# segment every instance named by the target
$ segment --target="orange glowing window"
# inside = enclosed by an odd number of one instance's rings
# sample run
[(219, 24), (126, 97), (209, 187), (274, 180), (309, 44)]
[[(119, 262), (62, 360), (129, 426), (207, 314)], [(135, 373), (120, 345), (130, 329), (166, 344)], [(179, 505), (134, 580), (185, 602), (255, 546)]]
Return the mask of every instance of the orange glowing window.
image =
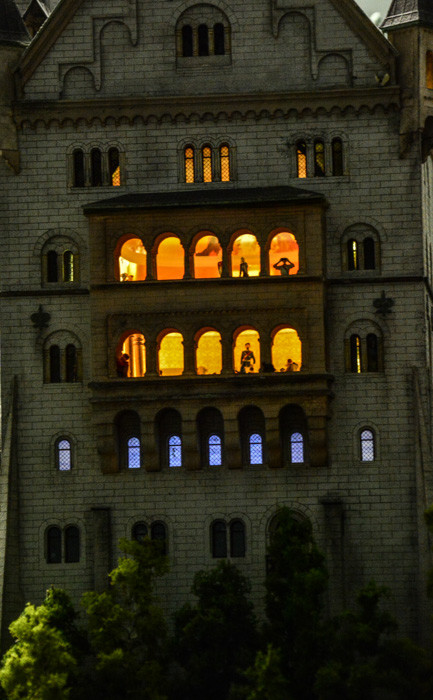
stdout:
[(194, 154), (194, 148), (190, 146), (185, 148), (184, 153), (185, 183), (193, 183), (195, 180)]
[(212, 182), (212, 150), (209, 146), (205, 146), (202, 150), (202, 162), (203, 180), (205, 183)]
[(260, 346), (259, 333), (254, 329), (250, 328), (242, 331), (237, 335), (235, 340), (233, 357), (234, 365), (234, 369), (236, 373), (245, 374), (258, 373), (260, 368)]
[(307, 178), (307, 149), (305, 141), (301, 141), (296, 144), (297, 173), (297, 178)]
[(197, 374), (201, 375), (220, 374), (222, 369), (222, 356), (221, 337), (220, 333), (214, 330), (210, 330), (203, 333), (198, 340), (196, 354), (196, 370)]
[(167, 236), (159, 245), (156, 258), (157, 264), (157, 280), (167, 280), (182, 279), (184, 275), (185, 256), (183, 247), (179, 239), (173, 236)]
[(273, 337), (272, 348), (272, 363), (276, 372), (292, 372), (301, 370), (302, 358), (302, 348), (300, 339), (295, 329), (286, 327), (277, 331)]
[(316, 140), (314, 143), (314, 176), (319, 177), (325, 176), (325, 154), (324, 143), (320, 140)]
[(114, 147), (109, 149), (108, 154), (109, 175), (110, 179), (110, 184), (113, 186), (120, 186), (121, 183), (120, 178), (120, 161), (119, 150)]
[(141, 239), (137, 238), (130, 238), (122, 245), (118, 259), (119, 271), (119, 280), (123, 282), (138, 281), (142, 281), (146, 279), (147, 265), (147, 254)]
[(426, 51), (426, 87), (429, 89), (433, 89), (433, 51)]
[(218, 278), (220, 274), (222, 262), (222, 249), (217, 237), (209, 232), (198, 240), (196, 245), (194, 255), (194, 274), (195, 278)]
[(229, 147), (226, 145), (222, 145), (220, 148), (220, 163), (221, 177), (221, 181), (224, 182), (230, 181), (230, 162)]
[(353, 333), (350, 338), (350, 368), (351, 372), (357, 373), (361, 373), (363, 371), (362, 362), (361, 344), (361, 340), (359, 336)]
[(158, 359), (159, 361), (159, 372), (161, 376), (169, 376), (182, 375), (184, 368), (184, 356), (183, 339), (182, 334), (176, 331), (170, 331), (163, 336), (160, 343)]
[(233, 277), (250, 277), (259, 276), (260, 272), (260, 247), (255, 236), (249, 232), (245, 231), (240, 234), (234, 241), (231, 258), (232, 274)]
[(296, 275), (299, 270), (299, 248), (295, 236), (291, 233), (287, 231), (281, 231), (273, 236), (270, 246), (269, 253), (269, 272), (271, 276), (283, 276)]
[(141, 377), (145, 375), (146, 371), (145, 339), (143, 335), (138, 333), (132, 333), (124, 341), (120, 349), (116, 355), (116, 370), (118, 376), (124, 378)]

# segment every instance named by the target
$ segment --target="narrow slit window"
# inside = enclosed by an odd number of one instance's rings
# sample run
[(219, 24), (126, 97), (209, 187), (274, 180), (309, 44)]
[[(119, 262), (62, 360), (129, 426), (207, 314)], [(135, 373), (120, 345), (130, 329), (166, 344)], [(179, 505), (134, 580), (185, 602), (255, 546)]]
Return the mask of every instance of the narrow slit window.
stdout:
[(68, 344), (65, 351), (66, 359), (66, 381), (71, 383), (77, 381), (77, 351), (75, 345), (71, 344)]
[(187, 57), (193, 57), (193, 28), (189, 25), (184, 25), (181, 30), (182, 42), (182, 56)]
[(209, 56), (209, 35), (208, 26), (205, 24), (200, 24), (198, 27), (198, 56)]
[(368, 334), (366, 339), (367, 349), (367, 372), (377, 372), (379, 368), (378, 345), (378, 339), (376, 335), (372, 333)]
[(246, 548), (245, 541), (245, 528), (244, 523), (240, 520), (234, 520), (230, 525), (230, 556), (234, 558), (245, 557)]
[(202, 150), (202, 164), (203, 180), (205, 183), (212, 182), (212, 150), (210, 146), (205, 146)]
[(225, 31), (223, 23), (216, 23), (213, 28), (214, 40), (214, 55), (225, 55)]
[(96, 148), (92, 148), (90, 156), (91, 164), (91, 186), (94, 187), (102, 186), (103, 182), (102, 173), (102, 157), (100, 149)]
[(358, 251), (358, 242), (354, 238), (347, 241), (348, 271), (358, 270), (359, 266)]
[(61, 562), (61, 532), (60, 528), (56, 526), (48, 527), (46, 538), (46, 560), (48, 564), (53, 564)]
[(80, 558), (80, 540), (79, 529), (75, 526), (67, 526), (64, 531), (65, 543), (65, 563), (74, 563), (79, 562)]
[(299, 141), (296, 146), (297, 171), (297, 178), (307, 178), (307, 149), (305, 141)]
[(140, 440), (136, 437), (132, 437), (128, 439), (127, 446), (127, 451), (128, 453), (127, 458), (128, 468), (133, 469), (140, 468), (141, 464), (140, 444)]
[(314, 176), (319, 177), (325, 176), (325, 154), (324, 143), (320, 140), (316, 140), (314, 144)]
[(249, 459), (251, 465), (259, 465), (263, 464), (263, 460), (262, 439), (261, 435), (257, 433), (252, 433), (249, 438), (249, 453), (250, 461)]
[(230, 153), (228, 145), (222, 145), (220, 148), (220, 159), (221, 181), (226, 182), (230, 181)]
[(115, 186), (120, 186), (121, 182), (120, 175), (120, 160), (119, 151), (116, 147), (111, 147), (108, 152), (109, 181), (110, 185)]
[(57, 463), (57, 467), (59, 471), (70, 471), (72, 466), (72, 453), (71, 444), (69, 440), (65, 439), (61, 439), (57, 442), (56, 455)]
[(362, 371), (361, 341), (360, 337), (354, 334), (350, 338), (350, 362), (351, 372), (356, 373), (361, 373)]
[(54, 250), (49, 250), (47, 253), (47, 282), (52, 283), (58, 283), (58, 253)]
[(360, 437), (361, 457), (361, 461), (374, 461), (375, 457), (374, 432), (368, 429), (366, 429), (361, 431)]
[(151, 540), (156, 541), (160, 543), (160, 552), (165, 555), (167, 554), (167, 534), (166, 527), (164, 523), (160, 521), (157, 521), (151, 524)]
[(63, 282), (74, 282), (74, 256), (72, 251), (68, 250), (63, 253)]
[(135, 523), (132, 529), (132, 539), (133, 539), (139, 542), (143, 542), (148, 535), (148, 529), (146, 523), (142, 522), (137, 522), (139, 523)]
[(61, 356), (60, 349), (58, 345), (52, 345), (49, 350), (49, 374), (51, 383), (57, 383), (61, 382)]
[(169, 437), (168, 444), (169, 456), (168, 463), (169, 467), (182, 467), (182, 444), (181, 439), (178, 435), (173, 435)]
[(213, 521), (211, 528), (211, 536), (212, 544), (211, 542), (212, 554), (212, 558), (223, 558), (227, 557), (227, 531), (226, 524), (223, 520)]
[(303, 435), (299, 432), (293, 432), (290, 437), (290, 455), (292, 464), (300, 464), (304, 463), (304, 442)]
[(221, 466), (222, 462), (222, 458), (221, 439), (218, 435), (211, 435), (208, 440), (208, 458), (209, 466)]
[(85, 187), (85, 167), (84, 154), (81, 149), (75, 149), (73, 152), (73, 187)]
[(368, 270), (372, 270), (376, 268), (375, 255), (375, 243), (374, 238), (368, 237), (363, 240), (364, 265), (364, 269)]
[(331, 148), (332, 152), (332, 174), (335, 176), (343, 176), (343, 144), (341, 139), (336, 138), (332, 140)]
[(185, 148), (184, 153), (185, 183), (193, 183), (195, 180), (194, 155), (194, 148), (190, 146)]

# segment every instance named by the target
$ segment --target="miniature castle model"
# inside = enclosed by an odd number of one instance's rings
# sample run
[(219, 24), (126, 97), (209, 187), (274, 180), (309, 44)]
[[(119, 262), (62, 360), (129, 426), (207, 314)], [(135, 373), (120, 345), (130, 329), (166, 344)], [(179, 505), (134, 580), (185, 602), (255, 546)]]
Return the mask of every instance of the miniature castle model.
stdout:
[(26, 601), (40, 602), (49, 584), (65, 588), (77, 599), (83, 590), (104, 588), (108, 571), (115, 565), (119, 537), (163, 539), (172, 566), (159, 591), (169, 612), (187, 600), (194, 572), (229, 557), (252, 580), (255, 603), (262, 599), (267, 540), (279, 506), (288, 505), (298, 517), (310, 519), (330, 572), (329, 607), (332, 612), (349, 603), (358, 587), (372, 579), (391, 587), (393, 611), (409, 632), (422, 636), (426, 605), (424, 592), (429, 553), (422, 512), (433, 500), (431, 445), (432, 332), (433, 72), (433, 12), (426, 0), (394, 0), (380, 32), (352, 0), (159, 0), (65, 0), (20, 7), (33, 38), (29, 36), (14, 0), (0, 0), (0, 227), (2, 459), (0, 473), (0, 579), (3, 633)]

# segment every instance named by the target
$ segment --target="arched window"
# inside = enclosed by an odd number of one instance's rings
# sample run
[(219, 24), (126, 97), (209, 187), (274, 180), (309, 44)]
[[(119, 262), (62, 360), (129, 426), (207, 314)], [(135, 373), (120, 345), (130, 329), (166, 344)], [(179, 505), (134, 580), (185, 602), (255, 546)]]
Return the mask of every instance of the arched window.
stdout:
[(219, 147), (220, 163), (220, 173), (222, 182), (226, 182), (230, 181), (230, 150), (228, 145), (224, 144)]
[(304, 463), (304, 439), (302, 434), (298, 432), (295, 432), (290, 435), (290, 445), (291, 463), (294, 464)]
[(433, 89), (433, 51), (426, 51), (426, 87), (429, 89)]
[(245, 527), (244, 523), (239, 519), (234, 519), (230, 524), (230, 556), (234, 558), (245, 557), (246, 548)]
[(65, 563), (74, 563), (79, 562), (80, 558), (80, 535), (78, 527), (72, 525), (65, 528), (64, 532), (65, 546)]
[(132, 539), (137, 540), (135, 541), (141, 542), (145, 540), (148, 535), (148, 530), (147, 526), (145, 522), (140, 521), (140, 522), (135, 523), (132, 529)]
[(363, 429), (360, 433), (360, 449), (361, 461), (375, 461), (375, 439), (374, 432), (370, 429)]
[(226, 523), (222, 520), (217, 520), (212, 523), (211, 528), (211, 549), (213, 558), (223, 558), (227, 557), (227, 532)]
[(252, 328), (247, 328), (235, 334), (235, 340), (233, 356), (234, 372), (247, 375), (259, 372), (261, 359), (260, 356), (260, 340), (258, 332)]
[(185, 180), (186, 183), (193, 183), (195, 180), (194, 146), (187, 146), (184, 150), (184, 158)]
[(222, 353), (221, 336), (219, 332), (213, 329), (209, 329), (199, 334), (196, 352), (196, 371), (198, 375), (205, 375), (220, 374), (222, 370)]
[(209, 56), (209, 35), (208, 26), (205, 24), (200, 24), (197, 31), (198, 39), (198, 56)]
[(379, 368), (378, 340), (377, 336), (373, 333), (369, 333), (366, 338), (367, 350), (367, 372), (377, 372)]
[(375, 269), (376, 265), (375, 260), (375, 243), (374, 239), (370, 237), (366, 237), (363, 242), (364, 265), (364, 269), (369, 270)]
[(358, 245), (356, 239), (349, 239), (347, 242), (347, 250), (348, 266), (348, 270), (358, 270), (359, 263), (358, 258)]
[(203, 182), (207, 183), (212, 182), (212, 148), (209, 146), (204, 146), (202, 149), (202, 170)]
[(161, 554), (166, 555), (167, 553), (167, 533), (165, 524), (161, 521), (156, 521), (151, 524), (151, 540), (159, 542), (159, 547)]
[(244, 230), (234, 239), (231, 256), (231, 273), (233, 277), (250, 277), (259, 276), (260, 272), (260, 247), (255, 236), (249, 231)]
[(291, 276), (296, 274), (299, 270), (299, 246), (293, 233), (283, 230), (276, 233), (271, 239), (269, 247), (269, 274), (272, 276)]
[(325, 176), (325, 155), (324, 142), (321, 140), (315, 140), (314, 145), (314, 176), (319, 177)]
[(264, 463), (265, 427), (265, 421), (263, 413), (257, 406), (247, 406), (242, 408), (238, 415), (239, 434), (241, 445), (242, 462), (243, 466), (260, 465)]
[(47, 282), (52, 283), (58, 283), (58, 255), (56, 250), (49, 250), (47, 253)]
[(300, 370), (302, 365), (302, 345), (296, 330), (289, 327), (283, 327), (272, 334), (272, 346), (271, 350), (272, 364), (275, 370), (281, 372), (296, 372)]
[(130, 333), (116, 350), (116, 370), (117, 376), (124, 378), (128, 377), (132, 378), (143, 377), (146, 372), (146, 356), (145, 339), (143, 335), (139, 333)]
[(145, 248), (141, 239), (136, 237), (129, 238), (116, 248), (115, 255), (115, 260), (118, 265), (117, 279), (123, 282), (142, 281), (146, 279), (147, 271), (147, 253)]
[(115, 421), (118, 461), (120, 469), (134, 469), (141, 467), (141, 427), (139, 415), (134, 411), (126, 410), (117, 415)]
[(168, 280), (183, 279), (185, 270), (185, 256), (184, 249), (178, 237), (170, 235), (162, 240), (159, 244), (156, 257), (157, 275), (157, 280)]
[(73, 166), (73, 187), (85, 187), (85, 163), (84, 154), (81, 149), (75, 149), (72, 156)]
[(302, 407), (296, 404), (289, 404), (282, 408), (279, 414), (279, 421), (280, 437), (282, 453), (282, 461), (283, 465), (292, 464), (302, 464), (306, 462), (306, 454), (308, 430), (306, 415)]
[(208, 460), (209, 466), (221, 466), (222, 462), (222, 458), (221, 439), (218, 435), (210, 435), (208, 439)]
[(342, 176), (344, 172), (343, 169), (343, 144), (341, 138), (334, 138), (331, 143), (332, 163), (332, 172), (333, 176)]
[(61, 382), (61, 354), (60, 349), (58, 345), (51, 345), (49, 349), (49, 381), (52, 383), (57, 383)]
[(209, 278), (219, 278), (221, 274), (222, 258), (222, 248), (217, 237), (211, 232), (201, 232), (204, 234), (196, 243), (194, 254), (194, 276), (196, 279)]
[(199, 440), (200, 455), (202, 467), (217, 466), (222, 466), (223, 453), (224, 423), (222, 415), (220, 411), (213, 407), (208, 407), (201, 410), (197, 416), (197, 432)]
[(68, 250), (63, 253), (63, 282), (74, 282), (74, 255), (72, 251)]
[(182, 56), (187, 57), (193, 57), (193, 28), (189, 25), (184, 25), (181, 30), (182, 44)]
[(56, 466), (59, 471), (70, 471), (72, 467), (72, 448), (70, 440), (65, 438), (59, 438), (55, 444), (55, 448)]
[(99, 148), (93, 148), (90, 154), (91, 176), (90, 178), (91, 186), (101, 186), (103, 183), (102, 168), (102, 156), (101, 152)]
[(263, 464), (263, 459), (262, 438), (260, 434), (256, 433), (252, 433), (249, 437), (249, 465), (259, 465)]
[(68, 344), (65, 351), (66, 367), (66, 371), (65, 378), (67, 383), (76, 382), (77, 380), (78, 369), (77, 354), (77, 350), (74, 344)]
[(118, 148), (112, 146), (108, 151), (109, 184), (112, 186), (120, 186), (121, 182), (120, 175), (120, 156)]
[(296, 145), (296, 152), (297, 174), (298, 178), (307, 178), (307, 147), (305, 141), (298, 141)]
[(184, 353), (183, 338), (182, 334), (176, 331), (167, 331), (162, 337), (159, 344), (158, 360), (159, 366), (159, 374), (162, 376), (171, 376), (182, 375), (184, 368)]
[(56, 526), (52, 526), (47, 529), (46, 534), (46, 563), (51, 564), (60, 563), (62, 558), (61, 533), (61, 529)]
[(213, 30), (214, 42), (214, 55), (225, 55), (225, 31), (224, 26), (221, 22), (214, 24)]
[(361, 373), (363, 370), (362, 362), (361, 341), (360, 336), (356, 334), (352, 334), (350, 337), (350, 371), (356, 373)]
[(173, 435), (168, 438), (168, 467), (182, 467), (182, 442), (180, 436), (176, 435)]

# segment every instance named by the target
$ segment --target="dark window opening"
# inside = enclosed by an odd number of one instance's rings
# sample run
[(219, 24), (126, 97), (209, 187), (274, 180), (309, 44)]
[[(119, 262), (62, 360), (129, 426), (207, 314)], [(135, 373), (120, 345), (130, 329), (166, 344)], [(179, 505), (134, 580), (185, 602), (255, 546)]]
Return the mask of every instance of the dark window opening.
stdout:
[(49, 250), (47, 253), (47, 282), (51, 282), (56, 283), (58, 282), (58, 253), (54, 250)]
[(46, 536), (46, 560), (48, 564), (61, 563), (61, 531), (59, 527), (53, 526), (48, 528)]
[(224, 521), (220, 520), (213, 522), (211, 528), (211, 540), (212, 558), (223, 558), (227, 557), (227, 536), (226, 525)]
[(343, 145), (341, 139), (335, 138), (332, 142), (331, 146), (332, 154), (332, 174), (335, 176), (343, 176)]
[(317, 140), (314, 144), (314, 176), (319, 177), (325, 176), (325, 152), (324, 145), (323, 141)]
[(64, 531), (65, 543), (65, 563), (74, 563), (79, 562), (80, 558), (80, 542), (79, 529), (75, 526), (67, 526)]
[(364, 269), (369, 270), (375, 269), (376, 265), (375, 260), (375, 241), (370, 237), (366, 237), (363, 242), (364, 264)]
[(377, 372), (379, 368), (378, 345), (378, 339), (375, 334), (369, 333), (366, 338), (367, 346), (367, 372)]
[(221, 23), (216, 23), (213, 28), (214, 36), (214, 55), (225, 55), (225, 34), (224, 25)]
[(245, 557), (246, 548), (245, 539), (245, 528), (244, 523), (240, 520), (234, 520), (230, 525), (230, 557)]
[(49, 349), (49, 379), (51, 383), (57, 383), (61, 382), (61, 356), (60, 349), (58, 345), (52, 345)]
[(102, 171), (102, 157), (100, 149), (94, 147), (91, 151), (91, 186), (95, 187), (98, 186), (102, 186), (103, 182)]
[(77, 149), (73, 151), (73, 187), (85, 187), (85, 167), (84, 154), (81, 149)]
[(77, 381), (77, 351), (75, 345), (69, 343), (66, 348), (66, 382), (72, 383)]
[(166, 527), (164, 523), (160, 521), (157, 521), (151, 524), (151, 540), (156, 541), (160, 543), (159, 547), (162, 554), (167, 555), (167, 536)]
[(113, 186), (118, 186), (121, 184), (120, 179), (120, 160), (119, 151), (116, 147), (109, 148), (108, 155), (109, 179), (109, 184)]
[(200, 24), (198, 27), (198, 56), (209, 56), (209, 35), (208, 26), (204, 24)]
[(182, 27), (182, 56), (189, 57), (193, 56), (193, 30), (190, 25), (186, 25)]

